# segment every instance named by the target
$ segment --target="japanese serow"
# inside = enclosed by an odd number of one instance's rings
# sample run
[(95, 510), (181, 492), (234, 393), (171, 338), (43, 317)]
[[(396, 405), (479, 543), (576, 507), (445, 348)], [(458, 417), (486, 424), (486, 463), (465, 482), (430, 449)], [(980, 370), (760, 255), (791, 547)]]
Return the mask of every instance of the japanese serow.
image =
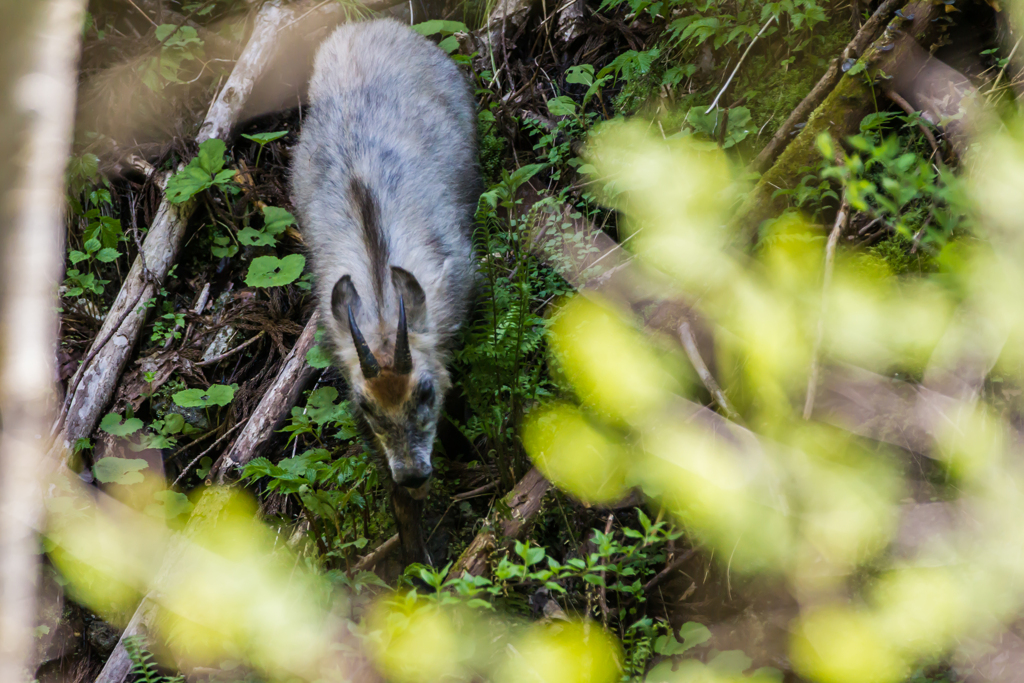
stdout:
[(311, 104), (292, 163), (293, 194), (314, 271), (320, 311), (335, 349), (336, 361), (348, 379), (352, 403), (371, 446), (386, 458), (393, 480), (422, 498), (432, 471), (431, 454), (443, 399), (451, 383), (445, 362), (467, 313), (476, 277), (471, 237), (472, 223), (481, 187), (476, 155), (475, 110), (467, 80), (441, 48), (392, 19), (342, 25), (320, 47), (310, 85)]

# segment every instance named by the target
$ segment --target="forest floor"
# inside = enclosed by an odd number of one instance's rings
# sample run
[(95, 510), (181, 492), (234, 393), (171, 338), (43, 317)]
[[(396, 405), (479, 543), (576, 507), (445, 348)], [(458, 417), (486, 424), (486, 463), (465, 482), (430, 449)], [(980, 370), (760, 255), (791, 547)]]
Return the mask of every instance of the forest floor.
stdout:
[[(547, 256), (530, 235), (539, 202), (566, 208), (567, 222), (611, 243), (625, 242), (631, 228), (598, 187), (585, 146), (589, 133), (628, 118), (645, 121), (650, 135), (721, 152), (728, 176), (740, 187), (732, 209), (756, 198), (786, 142), (814, 151), (783, 159), (787, 176), (756, 202), (771, 213), (739, 230), (755, 236), (754, 256), (780, 241), (805, 239), (820, 254), (839, 214), (848, 213), (840, 256), (899, 283), (940, 274), (947, 245), (971, 231), (970, 214), (957, 203), (957, 135), (903, 105), (913, 95), (889, 96), (884, 80), (813, 108), (836, 106), (812, 121), (786, 121), (830, 69), (852, 81), (857, 56), (898, 54), (878, 38), (901, 5), (893, 5), (855, 53), (847, 49), (877, 7), (812, 0), (621, 0), (515, 3), (497, 24), (493, 5), (444, 5), (416, 0), (378, 14), (394, 14), (443, 46), (472, 79), (478, 109), (481, 165), (486, 183), (475, 234), (485, 288), (451, 363), (453, 382), (435, 450), (436, 471), (421, 523), (432, 566), (403, 567), (399, 550), (368, 556), (396, 533), (385, 472), (362, 444), (346, 401), (347, 389), (318, 332), (298, 359), (306, 362), (272, 432), (242, 453), (237, 441), (294, 355), (314, 309), (302, 235), (288, 191), (290, 151), (301, 129), (311, 52), (338, 18), (368, 16), (357, 4), (309, 3), (299, 20), (320, 22), (282, 48), (225, 141), (197, 142), (197, 132), (253, 28), (254, 9), (240, 0), (91, 0), (84, 38), (75, 154), (69, 172), (66, 273), (61, 290), (59, 382), (73, 394), (78, 370), (102, 336), (102, 327), (167, 196), (192, 209), (170, 272), (140, 300), (146, 320), (98, 422), (74, 440), (73, 467), (87, 483), (183, 531), (202, 491), (217, 481), (237, 482), (257, 499), (259, 516), (299, 559), (338, 590), (375, 594), (395, 588), (427, 592), (459, 577), (445, 573), (487, 530), (503, 528), (484, 550), (478, 598), (525, 621), (593, 618), (623, 643), (620, 677), (666, 680), (683, 659), (710, 663), (725, 675), (796, 680), (788, 648), (797, 604), (781, 574), (734, 570), (732, 558), (671, 513), (664, 501), (632, 494), (590, 503), (560, 487), (513, 490), (533, 466), (520, 436), (531, 410), (556, 401), (580, 403), (572, 381), (553, 356), (547, 336), (567, 296), (598, 279)], [(981, 1), (949, 0), (919, 34), (903, 8), (904, 29), (1001, 108), (1011, 108), (1015, 89), (1002, 14)], [(78, 683), (96, 681), (136, 605), (96, 606), (70, 590), (49, 613), (37, 678)], [(697, 344), (732, 401), (725, 404), (687, 366), (688, 398), (757, 431), (764, 397), (743, 384), (698, 324)], [(628, 303), (662, 347), (689, 303), (667, 305), (648, 295)], [(904, 448), (901, 468), (920, 500), (945, 496), (935, 463)], [(827, 159), (800, 131), (856, 114), (853, 124), (831, 124), (851, 156)], [(939, 657), (907, 674), (916, 680), (957, 680), (947, 661)], [(132, 657), (137, 680), (176, 673), (146, 667), (137, 646)], [(529, 508), (527, 523), (508, 534), (509, 510)], [(921, 364), (891, 370), (893, 379), (921, 380)], [(189, 163), (163, 192), (158, 175)], [(798, 237), (785, 226), (795, 214), (810, 227)], [(859, 200), (849, 197), (850, 178), (868, 181)], [(876, 454), (894, 447), (866, 438), (861, 447)], [(770, 159), (760, 156), (776, 135), (785, 143)], [(193, 680), (222, 676), (198, 669), (180, 672)], [(853, 152), (878, 163), (857, 168)], [(1012, 401), (992, 385), (995, 405)]]

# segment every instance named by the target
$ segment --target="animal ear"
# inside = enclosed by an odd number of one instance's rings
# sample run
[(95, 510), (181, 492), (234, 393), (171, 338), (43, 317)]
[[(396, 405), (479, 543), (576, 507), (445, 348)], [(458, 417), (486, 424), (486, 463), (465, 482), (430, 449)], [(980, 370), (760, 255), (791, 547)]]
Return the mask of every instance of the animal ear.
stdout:
[(391, 271), (395, 288), (403, 300), (409, 329), (415, 332), (425, 332), (427, 328), (427, 314), (425, 293), (413, 274), (399, 267), (392, 266)]
[(351, 306), (354, 315), (358, 317), (361, 307), (361, 300), (351, 280), (350, 275), (344, 275), (338, 280), (333, 288), (331, 302), (333, 315), (343, 328), (349, 327), (348, 307)]

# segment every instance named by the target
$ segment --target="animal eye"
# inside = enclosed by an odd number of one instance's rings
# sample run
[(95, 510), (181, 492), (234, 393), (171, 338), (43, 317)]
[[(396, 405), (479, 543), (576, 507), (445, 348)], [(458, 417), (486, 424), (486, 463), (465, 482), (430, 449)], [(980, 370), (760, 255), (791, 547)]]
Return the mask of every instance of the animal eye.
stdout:
[(433, 405), (435, 398), (435, 389), (431, 383), (421, 383), (418, 388), (418, 403), (422, 405), (426, 404)]

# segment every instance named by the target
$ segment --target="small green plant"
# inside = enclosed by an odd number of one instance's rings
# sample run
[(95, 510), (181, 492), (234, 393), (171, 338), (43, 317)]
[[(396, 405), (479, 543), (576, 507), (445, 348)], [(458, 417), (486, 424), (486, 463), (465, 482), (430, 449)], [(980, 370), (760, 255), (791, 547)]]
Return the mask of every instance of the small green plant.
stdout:
[(440, 35), (443, 37), (438, 46), (450, 55), (457, 50), (459, 46), (458, 42), (454, 35), (456, 32), (468, 33), (469, 30), (465, 24), (457, 21), (443, 20), (431, 20), (411, 26), (413, 30), (425, 36)]
[(520, 186), (546, 167), (535, 163), (510, 173), (502, 170), (502, 179), (482, 196), (477, 216), (478, 226), (475, 237), (478, 252), (485, 255), (480, 266), (487, 290), (477, 320), (465, 333), (465, 342), (453, 358), (472, 414), (464, 422), (456, 416), (449, 416), (470, 441), (483, 443), (483, 456), (495, 465), (504, 484), (510, 487), (525, 464), (516, 436), (516, 427), (524, 409), (548, 392), (540, 355), (547, 322), (532, 307), (567, 290), (560, 278), (537, 262), (527, 249), (530, 222), (507, 218), (518, 204), (515, 193)]
[(280, 139), (288, 135), (288, 131), (279, 131), (277, 132), (269, 132), (252, 135), (244, 134), (241, 137), (257, 143), (259, 145), (259, 149), (255, 163), (255, 166), (258, 167), (262, 152), (265, 146), (270, 143)]
[(184, 168), (169, 179), (166, 188), (167, 201), (176, 204), (184, 203), (202, 191), (215, 187), (232, 194), (236, 192), (238, 188), (231, 182), (236, 172), (231, 169), (224, 169), (226, 148), (224, 141), (216, 138), (201, 143), (198, 155), (191, 160)]
[[(266, 458), (257, 458), (244, 467), (242, 477), (251, 481), (265, 481), (265, 491), (294, 497), (306, 512), (312, 528), (313, 537), (322, 541), (321, 556), (328, 563), (347, 565), (355, 551), (366, 546), (370, 523), (370, 508), (376, 501), (371, 500), (368, 492), (379, 488), (377, 469), (364, 449), (353, 452), (349, 447), (358, 435), (357, 427), (347, 401), (339, 401), (338, 390), (328, 386), (311, 391), (304, 407), (294, 406), (290, 420), (280, 431), (289, 435), (287, 442), (295, 452), (300, 444), (315, 446), (275, 463)], [(337, 457), (344, 450), (349, 455)]]
[(151, 335), (151, 341), (165, 343), (173, 339), (180, 339), (182, 335), (180, 328), (184, 325), (185, 313), (166, 313), (154, 322), (153, 331)]
[[(859, 134), (848, 138), (847, 142), (854, 151), (850, 154), (842, 153), (842, 164), (835, 164), (836, 147), (827, 136), (819, 137), (818, 144), (827, 165), (821, 173), (822, 178), (837, 179), (844, 188), (851, 207), (881, 221), (893, 231), (927, 246), (941, 247), (956, 231), (969, 227), (968, 220), (971, 214), (964, 200), (963, 182), (944, 166), (934, 167), (929, 158), (933, 153), (918, 132), (921, 119), (888, 112), (880, 112), (867, 115), (861, 123)], [(894, 135), (890, 132), (895, 124), (901, 124)]]
[(172, 677), (161, 675), (157, 666), (153, 655), (145, 648), (145, 636), (138, 635), (129, 637), (124, 640), (125, 649), (132, 664), (131, 673), (137, 683), (184, 683), (184, 676), (178, 675)]
[(266, 491), (294, 497), (306, 512), (311, 524), (312, 538), (327, 539), (321, 549), (323, 561), (346, 563), (351, 560), (353, 552), (367, 545), (366, 516), (357, 513), (367, 509), (368, 502), (363, 492), (369, 488), (376, 488), (376, 469), (365, 452), (347, 457), (334, 458), (328, 449), (313, 448), (273, 464), (266, 458), (257, 458), (244, 467), (242, 477), (253, 481), (266, 478)]
[(279, 235), (296, 222), (295, 217), (289, 212), (279, 207), (263, 207), (264, 225), (261, 231), (250, 227), (243, 228), (238, 234), (238, 239), (241, 244), (249, 246), (274, 246)]
[(65, 295), (71, 297), (81, 296), (83, 293), (88, 292), (97, 296), (102, 295), (104, 291), (104, 286), (109, 283), (109, 280), (98, 278), (94, 273), (84, 273), (76, 269), (69, 269), (66, 274), (66, 278), (64, 282), (66, 289)]

